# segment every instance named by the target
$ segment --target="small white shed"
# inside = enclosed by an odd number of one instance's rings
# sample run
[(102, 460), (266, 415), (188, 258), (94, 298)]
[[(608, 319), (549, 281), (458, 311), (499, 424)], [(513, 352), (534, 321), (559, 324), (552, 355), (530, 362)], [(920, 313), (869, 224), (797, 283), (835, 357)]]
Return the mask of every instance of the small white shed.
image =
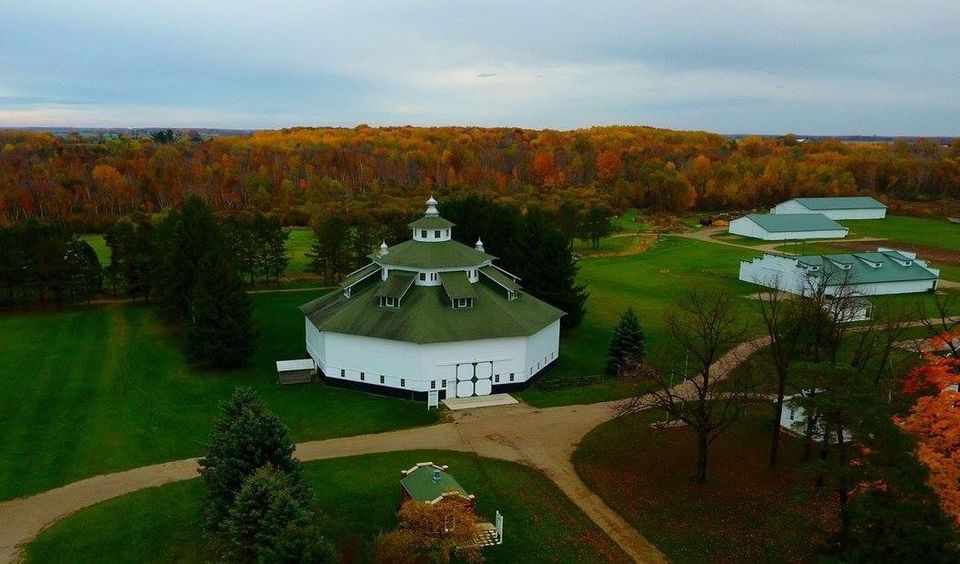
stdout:
[(315, 373), (315, 364), (312, 358), (307, 359), (285, 360), (277, 361), (276, 366), (278, 378), (278, 384), (285, 385), (311, 382)]

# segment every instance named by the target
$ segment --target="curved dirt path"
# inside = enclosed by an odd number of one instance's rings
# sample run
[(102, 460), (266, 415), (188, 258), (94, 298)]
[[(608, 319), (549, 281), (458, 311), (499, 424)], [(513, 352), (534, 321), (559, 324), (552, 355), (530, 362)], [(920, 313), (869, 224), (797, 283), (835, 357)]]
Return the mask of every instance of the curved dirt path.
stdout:
[[(571, 456), (584, 435), (596, 426), (613, 418), (618, 401), (591, 404), (538, 409), (522, 403), (453, 413), (453, 421), (432, 426), (389, 432), (306, 442), (297, 445), (296, 455), (303, 461), (307, 461), (404, 450), (433, 449), (461, 451), (525, 464), (543, 472), (636, 562), (666, 562), (664, 555), (584, 484), (574, 470)], [(53, 523), (85, 507), (139, 490), (198, 477), (197, 457), (163, 463), (85, 479), (30, 496), (0, 503), (0, 561), (14, 561), (20, 548)], [(719, 379), (765, 343), (767, 338), (759, 338), (741, 344), (715, 363), (714, 372)]]

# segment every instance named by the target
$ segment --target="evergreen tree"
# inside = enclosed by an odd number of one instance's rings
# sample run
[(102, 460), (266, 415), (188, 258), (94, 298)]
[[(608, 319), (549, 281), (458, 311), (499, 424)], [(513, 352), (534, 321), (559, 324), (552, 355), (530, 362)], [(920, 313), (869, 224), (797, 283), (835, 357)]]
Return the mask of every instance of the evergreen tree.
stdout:
[(264, 407), (259, 397), (251, 389), (239, 388), (234, 393), (230, 400), (221, 404), (221, 413), (208, 444), (206, 456), (199, 461), (200, 472), (206, 487), (206, 496), (204, 501), (205, 527), (209, 534), (218, 537), (225, 533), (224, 525), (236, 496), (246, 479), (258, 469), (267, 465), (287, 474), (290, 484), (298, 485), (302, 482), (300, 461), (293, 457), (294, 446), (288, 431), (276, 416)]
[(262, 214), (257, 214), (254, 219), (253, 227), (256, 237), (258, 249), (257, 254), (257, 272), (267, 280), (277, 281), (285, 272), (289, 262), (286, 249), (286, 242), (289, 237), (289, 231), (285, 229), (279, 219), (266, 217)]
[(158, 311), (162, 319), (173, 322), (190, 319), (190, 300), (195, 279), (199, 270), (201, 259), (211, 252), (223, 253), (223, 244), (219, 227), (208, 206), (199, 197), (193, 196), (186, 200), (182, 210), (171, 212), (161, 224), (158, 234), (156, 282)]
[(583, 205), (579, 202), (575, 200), (566, 200), (558, 207), (556, 215), (556, 223), (558, 228), (568, 242), (571, 247), (575, 238), (582, 233), (584, 218)]
[(133, 242), (125, 266), (125, 277), (127, 293), (135, 300), (140, 297), (149, 302), (153, 287), (153, 269), (156, 262), (156, 230), (147, 218), (142, 218), (136, 225), (136, 230), (133, 237)]
[(217, 252), (211, 252), (201, 260), (191, 293), (189, 303), (190, 315), (187, 333), (189, 354), (196, 360), (210, 367), (223, 368), (242, 366), (253, 353), (255, 342), (251, 303), (240, 279), (234, 272), (229, 262)]
[(222, 526), (224, 551), (234, 559), (242, 561), (253, 561), (260, 554), (269, 550), (287, 528), (304, 529), (310, 525), (310, 492), (297, 478), (268, 464), (255, 471), (244, 480), (231, 505), (225, 521)]
[(629, 359), (637, 361), (643, 359), (646, 351), (645, 334), (631, 307), (622, 314), (609, 348), (609, 355), (605, 372), (609, 375), (618, 375), (624, 360)]
[(64, 257), (69, 278), (69, 290), (71, 298), (75, 300), (87, 300), (94, 294), (100, 291), (102, 287), (102, 269), (98, 257), (90, 244), (73, 235), (67, 242)]
[(132, 221), (127, 218), (121, 218), (104, 236), (105, 243), (111, 252), (110, 264), (105, 268), (105, 274), (112, 288), (114, 296), (119, 288), (127, 288), (128, 282), (126, 278), (127, 272), (127, 264), (134, 249), (134, 240), (136, 233), (136, 227)]
[(585, 216), (583, 220), (581, 237), (591, 241), (591, 245), (593, 249), (598, 249), (602, 238), (610, 235), (614, 231), (609, 212), (601, 207), (593, 207)]
[(548, 215), (535, 207), (524, 216), (523, 225), (519, 238), (518, 249), (525, 262), (515, 265), (514, 273), (521, 277), (525, 291), (564, 311), (566, 315), (561, 319), (561, 326), (566, 329), (577, 326), (582, 320), (585, 313), (585, 304), (587, 297), (585, 286), (576, 282), (578, 267), (563, 236), (552, 223)]
[(314, 227), (315, 239), (311, 246), (311, 251), (305, 255), (311, 258), (311, 270), (331, 280), (338, 279), (348, 271), (347, 267), (349, 262), (351, 236), (349, 224), (341, 216), (333, 215), (323, 220), (315, 222)]

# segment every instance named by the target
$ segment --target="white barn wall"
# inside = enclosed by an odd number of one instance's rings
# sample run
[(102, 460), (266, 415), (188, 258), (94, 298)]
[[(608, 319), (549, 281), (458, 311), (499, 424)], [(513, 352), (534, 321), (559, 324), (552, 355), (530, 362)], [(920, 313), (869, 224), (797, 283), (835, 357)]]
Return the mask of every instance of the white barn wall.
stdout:
[(789, 240), (843, 238), (848, 234), (846, 230), (793, 231), (781, 232), (769, 232), (747, 217), (742, 217), (730, 222), (729, 227), (729, 232), (733, 234), (765, 240)]
[(812, 210), (793, 200), (781, 203), (771, 209), (771, 213), (776, 214), (822, 213), (832, 220), (860, 219), (881, 219), (885, 217), (886, 213), (886, 208), (862, 208), (830, 210)]
[[(420, 392), (431, 390), (430, 381), (435, 381), (437, 390), (446, 389), (451, 394), (456, 381), (456, 364), (480, 362), (492, 362), (493, 374), (502, 376), (494, 385), (526, 382), (558, 356), (559, 319), (532, 336), (420, 344), (361, 336), (319, 331), (307, 320), (307, 351), (328, 378), (361, 382), (359, 373), (364, 372), (364, 383)], [(516, 378), (511, 382), (508, 377), (512, 372)], [(380, 378), (382, 374), (386, 379), (381, 385)], [(378, 351), (374, 356), (369, 351)], [(341, 377), (341, 369), (346, 376)], [(401, 377), (405, 385), (401, 387)], [(446, 388), (441, 384), (447, 382)]]

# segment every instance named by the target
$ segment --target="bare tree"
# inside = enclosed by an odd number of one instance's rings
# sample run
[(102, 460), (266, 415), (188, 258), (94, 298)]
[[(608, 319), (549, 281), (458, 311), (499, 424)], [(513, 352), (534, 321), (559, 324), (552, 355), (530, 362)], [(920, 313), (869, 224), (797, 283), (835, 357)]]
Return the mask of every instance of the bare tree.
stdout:
[[(928, 316), (921, 302), (918, 306), (920, 317), (930, 339), (936, 338), (950, 331), (960, 323), (960, 315), (954, 315), (949, 312), (956, 310), (958, 299), (956, 294), (934, 293), (933, 299), (935, 314), (932, 318)], [(960, 343), (953, 341), (944, 343), (952, 357), (960, 357)]]
[[(715, 386), (731, 367), (737, 365), (734, 361), (735, 348), (747, 335), (747, 325), (741, 321), (734, 295), (728, 293), (693, 290), (688, 292), (666, 319), (671, 338), (694, 363), (692, 374), (684, 372), (676, 384), (673, 377), (633, 362), (636, 379), (654, 384), (654, 391), (625, 399), (618, 405), (617, 413), (622, 415), (650, 408), (661, 408), (670, 418), (684, 422), (695, 431), (697, 439), (697, 462), (695, 479), (697, 483), (705, 483), (707, 476), (709, 446), (738, 418), (748, 393), (743, 379), (739, 379), (721, 392), (715, 390)], [(730, 362), (717, 363), (725, 353), (731, 355)]]
[(790, 366), (797, 356), (801, 348), (802, 322), (798, 313), (799, 309), (793, 295), (781, 289), (778, 277), (770, 286), (764, 288), (758, 295), (757, 303), (761, 318), (769, 338), (770, 357), (774, 368), (777, 388), (774, 413), (772, 420), (772, 431), (768, 463), (771, 468), (776, 466), (777, 462), (781, 435), (781, 421), (788, 377)]
[(901, 302), (897, 305), (889, 301), (877, 303), (873, 309), (873, 315), (870, 323), (856, 327), (858, 335), (855, 340), (850, 365), (862, 373), (871, 368), (874, 372), (874, 386), (880, 386), (884, 379), (884, 375), (889, 373), (892, 352), (909, 326), (910, 311), (906, 305)]

